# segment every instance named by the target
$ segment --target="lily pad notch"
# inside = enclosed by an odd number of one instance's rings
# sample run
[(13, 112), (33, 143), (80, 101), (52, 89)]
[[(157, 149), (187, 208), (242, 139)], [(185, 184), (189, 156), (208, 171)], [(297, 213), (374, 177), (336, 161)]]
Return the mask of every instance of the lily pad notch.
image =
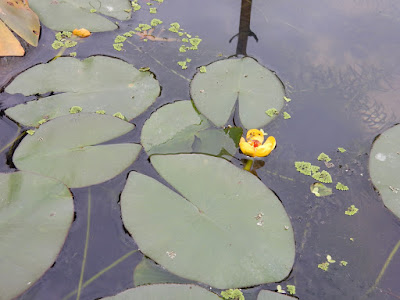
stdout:
[(273, 120), (277, 116), (269, 117), (264, 111), (272, 107), (279, 111), (285, 106), (285, 91), (282, 82), (274, 73), (258, 63), (255, 59), (248, 57), (237, 59), (227, 59), (208, 64), (206, 73), (198, 72), (194, 77), (190, 85), (190, 92), (197, 108), (203, 114), (217, 126), (224, 126), (233, 113), (235, 106), (237, 100), (239, 104), (239, 118), (244, 127), (248, 129), (255, 128), (261, 128)]

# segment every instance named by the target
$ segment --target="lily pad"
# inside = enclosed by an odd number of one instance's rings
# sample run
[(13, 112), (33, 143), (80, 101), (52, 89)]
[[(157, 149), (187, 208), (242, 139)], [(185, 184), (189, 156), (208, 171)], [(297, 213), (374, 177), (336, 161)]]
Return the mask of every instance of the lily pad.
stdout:
[(143, 259), (135, 268), (133, 276), (134, 286), (138, 286), (152, 284), (171, 283), (186, 284), (191, 282), (183, 278), (177, 276), (167, 271), (166, 269), (147, 258), (143, 258)]
[(382, 133), (374, 142), (371, 150), (369, 162), (370, 175), (374, 185), (378, 190), (386, 207), (393, 212), (396, 216), (400, 218), (400, 178), (398, 174), (400, 167), (400, 149), (399, 145), (400, 137), (400, 125), (396, 125)]
[(142, 286), (127, 290), (114, 296), (102, 298), (102, 299), (107, 300), (144, 300), (142, 299), (151, 300), (160, 300), (158, 299), (167, 300), (221, 300), (216, 294), (210, 292), (205, 289), (195, 285), (164, 284), (157, 284), (155, 285), (150, 285)]
[(238, 59), (229, 59), (217, 61), (207, 66), (207, 73), (198, 72), (194, 77), (191, 83), (191, 95), (199, 111), (203, 114), (217, 126), (224, 126), (232, 114), (237, 100), (239, 101), (239, 116), (241, 121), (245, 128), (249, 129), (254, 128), (261, 128), (274, 119), (276, 116), (270, 117), (265, 114), (266, 109), (273, 107), (280, 111), (284, 105), (284, 88), (278, 77), (272, 72), (261, 65), (255, 60), (249, 57)]
[(0, 19), (0, 56), (23, 56), (25, 53), (25, 51), (17, 39), (2, 21)]
[(266, 290), (261, 290), (259, 294), (258, 295), (257, 300), (289, 300), (298, 299), (288, 296), (284, 295), (274, 292)]
[[(8, 0), (6, 1), (0, 1), (0, 18), (6, 25), (27, 42), (33, 46), (37, 47), (40, 30), (40, 24), (38, 16), (30, 9), (27, 1)], [(4, 37), (0, 35), (0, 39), (3, 41)]]
[(155, 101), (161, 91), (158, 82), (150, 72), (141, 72), (129, 64), (118, 59), (102, 56), (92, 56), (82, 61), (71, 57), (62, 57), (48, 63), (38, 65), (22, 73), (4, 90), (9, 94), (21, 93), (25, 96), (53, 92), (57, 94), (42, 98), (36, 101), (31, 101), (26, 104), (21, 104), (6, 110), (6, 114), (18, 123), (28, 126), (38, 126), (41, 119), (50, 119), (69, 114), (72, 106), (80, 106), (83, 112), (95, 112), (103, 109), (106, 114), (112, 115), (116, 113), (123, 113), (126, 118), (130, 120), (142, 113)]
[(46, 270), (52, 266), (64, 242), (73, 219), (74, 212), (72, 196), (67, 187), (57, 180), (25, 172), (17, 172), (6, 174), (0, 174), (0, 281), (1, 299), (12, 299), (28, 288), (43, 275)]
[[(30, 0), (29, 2), (31, 7), (38, 15), (42, 23), (53, 30), (60, 31), (64, 30), (71, 31), (77, 28), (84, 28), (92, 32), (108, 31), (117, 29), (118, 27), (115, 23), (100, 15), (101, 14), (118, 19), (122, 21), (130, 19), (131, 15), (130, 11), (131, 7), (130, 1), (126, 0), (99, 0), (95, 1), (85, 0)], [(93, 9), (97, 12), (92, 13)]]
[(13, 162), (18, 169), (30, 171), (56, 178), (63, 182), (69, 187), (74, 188), (87, 186), (100, 183), (110, 179), (117, 175), (133, 163), (141, 149), (140, 145), (130, 143), (97, 145), (132, 131), (134, 125), (114, 117), (104, 115), (79, 113), (57, 118), (49, 122), (44, 123), (34, 134), (25, 136), (14, 153)]
[(279, 199), (257, 178), (250, 173), (236, 167), (224, 159), (201, 154), (180, 154), (178, 155), (152, 155), (151, 162), (159, 174), (181, 194), (178, 194), (154, 179), (136, 172), (131, 172), (121, 196), (121, 205), (123, 222), (143, 253), (176, 275), (192, 280), (199, 281), (221, 289), (252, 286), (263, 283), (280, 281), (286, 277), (292, 268), (295, 253), (293, 231), (288, 217)]
[(221, 129), (210, 129), (211, 125), (204, 116), (196, 112), (191, 101), (178, 101), (171, 104), (168, 104), (155, 111), (145, 123), (142, 130), (141, 141), (145, 150), (149, 155), (156, 154), (166, 154), (195, 152), (215, 155), (230, 154), (226, 157), (232, 156), (237, 149), (233, 140), (228, 133)]

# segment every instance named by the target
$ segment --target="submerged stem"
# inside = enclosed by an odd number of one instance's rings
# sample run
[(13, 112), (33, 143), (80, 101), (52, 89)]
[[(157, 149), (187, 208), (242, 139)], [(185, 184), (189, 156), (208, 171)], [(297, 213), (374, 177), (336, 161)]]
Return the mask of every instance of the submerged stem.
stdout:
[(7, 144), (2, 148), (0, 149), (0, 153), (1, 153), (8, 148), (14, 144), (16, 140), (17, 140), (22, 137), (25, 133), (26, 132), (20, 133), (21, 132), (21, 128), (19, 127), (16, 135), (17, 135), (12, 141)]
[[(133, 254), (139, 251), (140, 250), (132, 250), (124, 255), (114, 262), (97, 273), (85, 282), (82, 284), (82, 288), (84, 288), (86, 287), (96, 279), (102, 275), (106, 272), (114, 267), (118, 264), (120, 263)], [(79, 291), (77, 289), (67, 294), (63, 299), (63, 300), (67, 300), (68, 299)]]
[(389, 255), (384, 264), (375, 282), (367, 292), (366, 295), (370, 294), (378, 285), (384, 274), (391, 261), (396, 253), (400, 246), (400, 240), (399, 240)]
[(88, 207), (87, 222), (86, 235), (84, 251), (83, 259), (82, 263), (81, 270), (80, 278), (78, 286), (77, 297), (76, 299), (79, 300), (80, 298), (82, 287), (83, 279), (85, 268), (87, 256), (90, 232), (90, 225), (91, 205), (91, 189), (89, 186), (88, 191)]

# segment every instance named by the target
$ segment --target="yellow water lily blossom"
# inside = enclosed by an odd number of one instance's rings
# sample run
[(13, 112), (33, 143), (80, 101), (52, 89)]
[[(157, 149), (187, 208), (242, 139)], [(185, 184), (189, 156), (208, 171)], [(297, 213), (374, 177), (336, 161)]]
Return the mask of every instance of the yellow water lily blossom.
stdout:
[(77, 36), (83, 38), (85, 38), (91, 35), (91, 32), (88, 30), (84, 28), (79, 28), (81, 29), (74, 29), (72, 33)]
[(239, 146), (242, 152), (246, 155), (253, 157), (264, 157), (270, 154), (273, 149), (274, 149), (276, 145), (276, 141), (273, 136), (269, 136), (264, 143), (264, 135), (262, 131), (257, 129), (252, 129), (247, 132), (245, 140), (242, 136), (240, 140)]

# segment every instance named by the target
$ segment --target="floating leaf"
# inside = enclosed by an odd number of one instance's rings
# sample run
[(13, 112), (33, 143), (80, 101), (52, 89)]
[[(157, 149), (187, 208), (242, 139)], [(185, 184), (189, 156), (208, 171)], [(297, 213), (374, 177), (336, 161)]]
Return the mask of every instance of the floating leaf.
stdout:
[[(132, 7), (130, 1), (126, 0), (99, 0), (94, 2), (89, 0), (66, 0), (62, 1), (46, 0), (30, 0), (29, 2), (31, 7), (38, 15), (42, 23), (48, 27), (56, 31), (65, 30), (71, 31), (77, 28), (84, 28), (92, 32), (107, 31), (117, 29), (118, 27), (115, 23), (98, 14), (98, 13), (118, 19), (122, 21), (127, 20), (131, 17), (131, 11), (125, 11)], [(96, 13), (92, 13), (93, 9), (95, 9)]]
[(190, 283), (189, 281), (183, 278), (177, 276), (171, 273), (164, 268), (157, 264), (151, 260), (144, 257), (143, 259), (135, 268), (133, 276), (134, 286), (138, 286), (151, 284), (170, 283), (177, 283), (179, 284)]
[(292, 297), (284, 295), (274, 292), (266, 290), (261, 290), (259, 294), (258, 295), (257, 300), (290, 300), (297, 299)]
[(23, 56), (25, 53), (25, 51), (19, 42), (14, 36), (4, 23), (0, 20), (0, 56)]
[(195, 111), (191, 101), (177, 101), (177, 102), (163, 106), (153, 113), (143, 126), (141, 137), (141, 142), (146, 152), (150, 155), (154, 153), (160, 154), (165, 153), (170, 153), (191, 152), (193, 143), (195, 138), (194, 134), (210, 126), (209, 122)]
[(26, 172), (17, 172), (6, 174), (0, 174), (0, 281), (1, 299), (12, 299), (28, 288), (43, 275), (46, 270), (52, 266), (64, 242), (73, 219), (74, 213), (72, 195), (64, 184), (56, 180)]
[(292, 268), (294, 257), (294, 246), (293, 231), (288, 217), (279, 199), (258, 178), (223, 159), (201, 154), (181, 154), (177, 155), (151, 155), (151, 162), (159, 174), (181, 194), (179, 195), (154, 179), (136, 172), (131, 172), (121, 196), (121, 208), (124, 225), (132, 235), (142, 252), (173, 273), (188, 279), (199, 281), (221, 289), (251, 286), (263, 283), (279, 281), (285, 278)]
[(40, 119), (49, 119), (68, 114), (71, 107), (78, 106), (82, 108), (84, 112), (95, 112), (102, 109), (108, 114), (112, 115), (118, 112), (124, 112), (125, 117), (130, 120), (143, 112), (153, 103), (160, 93), (160, 88), (158, 83), (150, 72), (140, 72), (131, 65), (118, 59), (102, 56), (93, 56), (82, 61), (71, 57), (62, 57), (49, 63), (36, 66), (19, 75), (6, 89), (9, 94), (21, 93), (25, 96), (53, 92), (58, 94), (53, 95), (13, 107), (6, 110), (6, 114), (17, 122), (27, 126), (37, 126)]
[(369, 160), (369, 167), (371, 179), (374, 185), (378, 190), (386, 207), (393, 212), (396, 216), (400, 218), (400, 178), (398, 174), (400, 167), (400, 149), (399, 145), (400, 135), (400, 125), (396, 125), (382, 133), (375, 141), (372, 147)]
[(114, 296), (102, 298), (104, 300), (145, 300), (143, 299), (154, 300), (158, 299), (167, 300), (221, 300), (215, 293), (210, 292), (205, 289), (195, 285), (165, 284), (156, 284), (154, 285), (150, 285), (142, 286), (131, 289), (129, 289)]
[[(221, 129), (209, 129), (210, 123), (201, 115), (196, 112), (191, 101), (178, 101), (171, 104), (168, 104), (155, 111), (145, 123), (142, 130), (141, 141), (145, 150), (149, 155), (154, 154), (189, 153), (188, 152), (204, 153), (215, 155), (225, 155), (227, 157), (231, 156), (238, 150), (233, 140), (228, 133)], [(173, 118), (174, 122), (170, 122)]]
[(32, 171), (47, 176), (56, 178), (63, 182), (69, 187), (73, 188), (86, 186), (100, 183), (110, 179), (119, 174), (135, 160), (141, 148), (140, 145), (128, 143), (118, 144), (96, 145), (122, 135), (132, 130), (134, 125), (114, 117), (96, 114), (79, 113), (57, 118), (40, 126), (33, 136), (28, 135), (23, 139), (14, 153), (13, 160), (15, 166), (21, 170)]
[(346, 149), (342, 148), (343, 147), (338, 147), (338, 151), (342, 153), (346, 152)]
[(239, 101), (239, 116), (242, 123), (247, 129), (264, 127), (269, 122), (274, 119), (267, 116), (264, 112), (267, 107), (274, 107), (278, 110), (282, 109), (284, 105), (284, 89), (282, 84), (276, 75), (261, 65), (255, 60), (249, 57), (238, 59), (231, 59), (221, 60), (208, 65), (206, 73), (198, 72), (194, 77), (191, 83), (191, 94), (197, 108), (209, 119), (217, 126), (224, 126), (232, 114), (237, 100)]
[(193, 152), (198, 153), (202, 153), (209, 154), (217, 156), (221, 156), (228, 159), (229, 157), (234, 155), (237, 150), (234, 142), (230, 136), (221, 129), (208, 129), (196, 133), (196, 139), (193, 145)]
[(321, 197), (328, 196), (332, 194), (332, 188), (328, 188), (328, 187), (321, 183), (313, 183), (310, 187), (311, 192), (317, 196), (317, 197)]
[[(27, 42), (33, 46), (37, 47), (40, 31), (40, 24), (38, 16), (29, 8), (28, 1), (9, 0), (5, 1), (0, 1), (0, 18), (6, 25)], [(6, 37), (2, 35), (2, 30), (0, 30), (0, 40), (3, 44), (3, 39)]]

